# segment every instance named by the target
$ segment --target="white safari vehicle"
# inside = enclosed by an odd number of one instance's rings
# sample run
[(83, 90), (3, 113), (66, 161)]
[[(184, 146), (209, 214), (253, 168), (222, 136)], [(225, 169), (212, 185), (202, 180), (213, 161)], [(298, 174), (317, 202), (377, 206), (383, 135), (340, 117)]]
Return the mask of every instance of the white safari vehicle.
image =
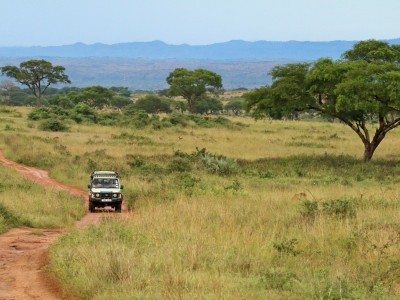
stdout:
[(102, 208), (107, 206), (115, 209), (115, 212), (121, 212), (123, 197), (121, 190), (123, 189), (123, 185), (120, 184), (120, 178), (118, 173), (114, 171), (94, 171), (90, 177), (90, 184), (88, 185), (89, 193), (89, 211), (94, 212), (97, 207)]

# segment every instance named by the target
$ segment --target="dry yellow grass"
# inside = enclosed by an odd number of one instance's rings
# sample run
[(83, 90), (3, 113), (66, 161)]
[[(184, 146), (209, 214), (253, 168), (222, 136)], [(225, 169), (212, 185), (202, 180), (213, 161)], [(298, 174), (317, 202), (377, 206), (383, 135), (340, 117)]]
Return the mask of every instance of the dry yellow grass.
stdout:
[[(10, 118), (1, 124), (9, 123), (16, 131), (2, 131), (3, 149), (8, 156), (49, 166), (52, 174), (61, 180), (86, 186), (90, 159), (102, 166), (115, 166), (122, 169), (126, 175), (123, 179), (127, 194), (134, 199), (135, 218), (119, 221), (114, 219), (84, 231), (75, 231), (64, 237), (52, 248), (53, 270), (78, 295), (84, 299), (304, 299), (395, 299), (399, 297), (400, 269), (400, 233), (399, 170), (396, 166), (397, 154), (400, 145), (399, 132), (395, 130), (388, 135), (369, 164), (361, 163), (363, 146), (354, 133), (343, 124), (318, 121), (255, 121), (249, 118), (230, 118), (235, 122), (245, 123), (248, 127), (221, 128), (175, 127), (159, 130), (97, 126), (73, 125), (68, 133), (47, 133), (29, 125), (24, 118)], [(217, 176), (194, 164), (190, 173), (165, 172), (177, 149), (190, 155), (197, 148), (241, 160), (237, 172), (229, 176)], [(130, 165), (136, 156), (143, 165)], [(341, 210), (352, 212), (354, 203), (354, 214), (344, 215)], [(131, 138), (115, 138), (122, 133)], [(313, 212), (313, 205), (319, 209)]]

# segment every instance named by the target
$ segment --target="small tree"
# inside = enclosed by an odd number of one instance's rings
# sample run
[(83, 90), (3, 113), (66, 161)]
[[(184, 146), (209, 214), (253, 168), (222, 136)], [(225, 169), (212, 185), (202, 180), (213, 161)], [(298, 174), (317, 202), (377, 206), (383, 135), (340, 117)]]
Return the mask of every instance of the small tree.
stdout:
[(114, 92), (104, 87), (100, 86), (89, 86), (91, 87), (81, 88), (77, 96), (79, 100), (79, 102), (81, 102), (85, 103), (91, 107), (99, 109), (101, 109), (106, 106), (110, 104), (110, 101), (114, 95)]
[(137, 100), (135, 104), (136, 109), (145, 111), (148, 113), (157, 113), (162, 112), (169, 113), (172, 111), (169, 103), (162, 98), (159, 97), (154, 95), (148, 95), (144, 97)]
[(20, 67), (12, 66), (5, 66), (1, 68), (2, 74), (6, 76), (14, 79), (21, 84), (27, 86), (34, 95), (36, 99), (36, 105), (39, 106), (41, 105), (41, 98), (47, 89), (51, 84), (64, 83), (71, 83), (67, 75), (64, 74), (65, 68), (61, 66), (53, 66), (50, 62), (43, 60), (31, 60), (24, 62), (20, 63)]
[(5, 104), (9, 104), (10, 102), (10, 95), (12, 91), (18, 90), (18, 89), (14, 83), (10, 81), (3, 81), (1, 82), (0, 83), (0, 88), (1, 102)]
[[(359, 42), (350, 50), (344, 53), (341, 60), (335, 61), (325, 58), (319, 60), (313, 64), (291, 64), (275, 67), (271, 73), (273, 81), (272, 85), (258, 89), (245, 95), (247, 110), (252, 110), (256, 117), (260, 118), (266, 115), (277, 118), (302, 111), (312, 111), (338, 119), (351, 128), (361, 140), (364, 146), (363, 161), (369, 161), (388, 132), (400, 125), (400, 45), (389, 45), (388, 43), (374, 40)], [(369, 122), (377, 125), (372, 135), (369, 129)]]
[(211, 71), (203, 69), (197, 69), (193, 71), (188, 70), (184, 68), (178, 68), (169, 74), (169, 76), (165, 79), (170, 86), (170, 94), (172, 95), (181, 96), (188, 101), (188, 108), (189, 112), (193, 113), (194, 111), (196, 101), (206, 94), (208, 92), (215, 94), (218, 94), (222, 87), (222, 80), (221, 76)]
[(243, 100), (239, 99), (232, 99), (224, 106), (224, 110), (230, 111), (234, 113), (235, 115), (239, 115), (243, 109)]

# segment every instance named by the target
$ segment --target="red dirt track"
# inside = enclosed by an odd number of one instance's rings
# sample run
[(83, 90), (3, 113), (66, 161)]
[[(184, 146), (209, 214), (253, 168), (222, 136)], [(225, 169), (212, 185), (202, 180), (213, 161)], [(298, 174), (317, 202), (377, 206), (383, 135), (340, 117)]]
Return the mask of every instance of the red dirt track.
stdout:
[[(5, 233), (0, 236), (0, 300), (10, 300), (41, 299), (49, 300), (56, 299), (63, 299), (59, 284), (51, 278), (43, 270), (48, 260), (48, 250), (51, 243), (64, 232), (61, 229), (14, 228)], [(83, 197), (87, 208), (87, 191), (81, 189), (73, 186), (66, 185), (49, 177), (46, 171), (23, 165), (9, 160), (0, 152), (0, 163), (16, 170), (27, 178), (39, 184), (61, 190), (67, 191), (76, 196)], [(77, 228), (98, 224), (104, 214), (100, 213), (87, 213), (81, 220), (76, 222)], [(125, 206), (122, 211), (126, 210)]]

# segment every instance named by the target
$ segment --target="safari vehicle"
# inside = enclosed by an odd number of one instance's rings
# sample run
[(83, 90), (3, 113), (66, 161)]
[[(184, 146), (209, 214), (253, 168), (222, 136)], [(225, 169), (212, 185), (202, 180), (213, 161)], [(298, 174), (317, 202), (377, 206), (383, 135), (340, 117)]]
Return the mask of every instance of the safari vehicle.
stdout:
[(121, 212), (123, 197), (121, 190), (123, 189), (123, 185), (120, 184), (120, 178), (118, 173), (114, 171), (94, 171), (90, 177), (90, 184), (88, 185), (89, 193), (89, 211), (94, 213), (96, 208), (110, 207), (115, 209), (115, 212)]

